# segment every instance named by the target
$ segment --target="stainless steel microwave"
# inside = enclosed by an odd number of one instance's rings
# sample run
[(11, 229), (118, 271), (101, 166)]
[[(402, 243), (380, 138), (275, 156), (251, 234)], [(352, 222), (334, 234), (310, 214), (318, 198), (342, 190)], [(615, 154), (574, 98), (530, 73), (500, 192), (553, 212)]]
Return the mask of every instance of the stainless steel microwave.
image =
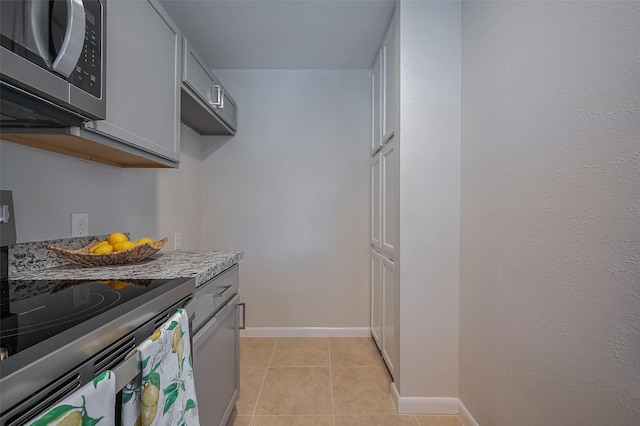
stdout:
[(105, 48), (106, 32), (104, 0), (0, 0), (1, 25), (0, 70), (0, 112), (2, 128), (13, 127), (56, 127), (79, 126), (85, 121), (104, 119), (106, 114), (105, 83)]

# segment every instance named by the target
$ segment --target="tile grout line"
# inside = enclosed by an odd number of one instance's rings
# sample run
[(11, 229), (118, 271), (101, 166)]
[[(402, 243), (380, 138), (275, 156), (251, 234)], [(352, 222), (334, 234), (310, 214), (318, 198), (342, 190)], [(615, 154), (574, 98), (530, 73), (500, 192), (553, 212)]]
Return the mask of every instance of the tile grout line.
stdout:
[(263, 389), (270, 366), (278, 343), (278, 339), (275, 339), (275, 343), (265, 371), (261, 386), (260, 387), (254, 408), (251, 415), (250, 424), (253, 422), (253, 418), (256, 414), (257, 407), (260, 400), (261, 393)]
[(336, 418), (334, 397), (333, 382), (332, 367), (331, 344), (330, 338), (327, 338), (327, 346), (329, 358), (329, 368), (330, 390), (331, 397), (332, 413), (332, 425), (335, 426)]

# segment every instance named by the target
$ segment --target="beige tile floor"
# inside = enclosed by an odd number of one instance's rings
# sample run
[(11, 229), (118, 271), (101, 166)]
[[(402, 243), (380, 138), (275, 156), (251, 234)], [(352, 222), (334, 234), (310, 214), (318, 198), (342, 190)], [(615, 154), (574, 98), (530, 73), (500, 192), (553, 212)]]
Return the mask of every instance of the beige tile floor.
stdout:
[(457, 416), (398, 415), (389, 390), (390, 378), (372, 338), (241, 338), (240, 348), (241, 368), (241, 387), (240, 396), (236, 406), (238, 415), (232, 426), (463, 426)]

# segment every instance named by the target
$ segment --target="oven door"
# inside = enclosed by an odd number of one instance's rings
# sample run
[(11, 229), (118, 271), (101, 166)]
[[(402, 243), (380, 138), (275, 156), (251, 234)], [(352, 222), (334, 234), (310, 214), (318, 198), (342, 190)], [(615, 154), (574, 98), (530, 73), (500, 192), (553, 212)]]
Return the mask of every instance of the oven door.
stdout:
[[(192, 325), (196, 306), (194, 298), (190, 295), (165, 309), (92, 357), (63, 375), (30, 397), (5, 411), (5, 398), (0, 399), (0, 405), (2, 409), (0, 416), (0, 426), (23, 426), (40, 413), (63, 399), (99, 374), (106, 370), (112, 370), (116, 377), (116, 389), (118, 393), (116, 397), (116, 426), (119, 426), (122, 395), (121, 389), (128, 383), (142, 373), (138, 357), (126, 357), (139, 344), (154, 333), (155, 329), (163, 324), (181, 307), (186, 310), (189, 320), (189, 327), (192, 349), (193, 345)], [(27, 369), (34, 370), (34, 374), (38, 374), (38, 368), (28, 367)], [(44, 366), (40, 365), (40, 375)], [(9, 391), (3, 387), (3, 393)]]

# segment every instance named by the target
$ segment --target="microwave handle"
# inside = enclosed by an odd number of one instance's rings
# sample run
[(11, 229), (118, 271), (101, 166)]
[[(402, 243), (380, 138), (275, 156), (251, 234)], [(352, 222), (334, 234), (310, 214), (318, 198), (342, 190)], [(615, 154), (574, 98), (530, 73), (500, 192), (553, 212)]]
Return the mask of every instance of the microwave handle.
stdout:
[(67, 77), (72, 73), (83, 51), (85, 38), (85, 12), (82, 0), (67, 0), (67, 26), (61, 49), (52, 66), (53, 70)]
[(27, 34), (27, 46), (41, 57), (49, 68), (52, 63), (52, 58), (48, 51), (48, 43), (49, 37), (47, 31), (49, 27), (50, 14), (49, 13), (49, 6), (47, 2), (36, 0), (25, 0), (25, 13), (28, 18), (28, 25), (25, 26), (29, 30)]

